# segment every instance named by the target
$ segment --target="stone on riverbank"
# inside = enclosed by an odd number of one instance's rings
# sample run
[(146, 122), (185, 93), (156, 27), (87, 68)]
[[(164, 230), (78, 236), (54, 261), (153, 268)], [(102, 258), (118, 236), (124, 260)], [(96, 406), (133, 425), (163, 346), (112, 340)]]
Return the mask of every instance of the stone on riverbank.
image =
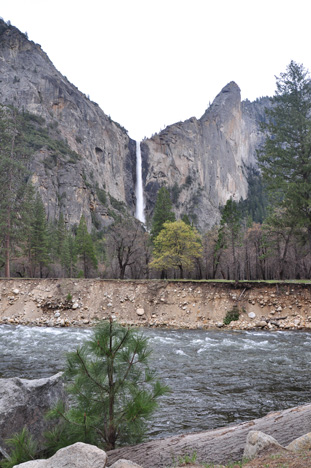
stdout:
[(51, 377), (33, 380), (16, 378), (0, 379), (0, 453), (5, 454), (6, 448), (4, 440), (10, 437), (15, 433), (20, 432), (25, 425), (37, 441), (42, 440), (42, 433), (48, 429), (50, 422), (44, 419), (45, 414), (59, 399), (66, 400), (62, 378), (62, 372)]
[(104, 451), (95, 446), (79, 442), (59, 450), (57, 453), (47, 460), (34, 460), (17, 465), (13, 468), (62, 468), (66, 467), (75, 468), (105, 468), (107, 460), (107, 456)]
[(255, 431), (253, 430), (248, 433), (246, 441), (246, 444), (244, 449), (243, 458), (248, 460), (252, 459), (256, 457), (264, 451), (281, 451), (286, 449), (279, 444), (276, 439), (271, 436), (264, 433), (260, 431)]
[(291, 442), (286, 448), (291, 451), (310, 450), (311, 450), (311, 432), (310, 432), (298, 438)]

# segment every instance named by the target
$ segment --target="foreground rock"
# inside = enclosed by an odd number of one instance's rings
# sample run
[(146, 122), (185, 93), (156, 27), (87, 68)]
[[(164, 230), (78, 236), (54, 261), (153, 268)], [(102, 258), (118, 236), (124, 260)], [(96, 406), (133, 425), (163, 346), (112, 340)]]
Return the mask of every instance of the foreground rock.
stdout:
[(247, 435), (252, 430), (261, 431), (275, 438), (279, 444), (286, 446), (295, 439), (304, 435), (311, 431), (311, 404), (271, 413), (264, 417), (248, 422), (211, 431), (177, 436), (159, 440), (155, 440), (132, 447), (124, 447), (107, 453), (111, 463), (121, 458), (129, 459), (145, 468), (157, 467), (158, 468), (172, 465), (172, 457), (177, 458), (197, 452), (197, 462), (225, 464), (233, 460), (242, 460)]
[(60, 399), (65, 400), (64, 386), (62, 379), (62, 372), (51, 377), (33, 380), (29, 380), (17, 378), (0, 379), (0, 453), (5, 456), (6, 450), (4, 440), (13, 434), (19, 432), (25, 425), (37, 441), (40, 441), (43, 433), (48, 428), (49, 422), (44, 419), (44, 415), (48, 409), (54, 405)]
[(259, 455), (264, 451), (281, 451), (286, 449), (279, 444), (276, 439), (260, 431), (250, 431), (247, 436), (246, 443), (243, 455), (243, 459), (252, 459)]
[(286, 447), (288, 450), (297, 452), (301, 450), (311, 450), (311, 432), (307, 434), (306, 434), (301, 437), (298, 438), (293, 441)]
[(107, 460), (107, 456), (105, 452), (95, 446), (79, 442), (77, 443), (59, 450), (56, 454), (49, 459), (45, 460), (35, 460), (16, 465), (16, 467), (23, 468), (62, 468), (66, 467), (75, 468), (105, 468)]

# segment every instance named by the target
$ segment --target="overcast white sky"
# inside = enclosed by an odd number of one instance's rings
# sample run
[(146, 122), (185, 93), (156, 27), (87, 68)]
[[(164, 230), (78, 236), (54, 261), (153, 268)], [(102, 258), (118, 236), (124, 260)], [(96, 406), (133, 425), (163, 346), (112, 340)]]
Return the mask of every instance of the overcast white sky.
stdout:
[(275, 77), (285, 70), (291, 59), (304, 64), (306, 68), (311, 69), (309, 0), (107, 0), (0, 0), (0, 16), (28, 34), (29, 39), (40, 44), (58, 70), (115, 120), (128, 129), (130, 136), (135, 139), (147, 137), (168, 125), (194, 116), (200, 117), (213, 99), (228, 82), (235, 81), (241, 89), (243, 98), (253, 100), (261, 96), (275, 94)]

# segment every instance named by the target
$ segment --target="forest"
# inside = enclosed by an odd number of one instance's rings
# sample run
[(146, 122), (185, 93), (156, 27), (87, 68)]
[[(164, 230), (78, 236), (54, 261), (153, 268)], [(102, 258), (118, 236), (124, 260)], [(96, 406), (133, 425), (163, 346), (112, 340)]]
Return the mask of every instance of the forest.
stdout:
[(152, 219), (144, 226), (123, 210), (113, 214), (114, 223), (100, 231), (95, 221), (90, 233), (83, 215), (78, 225), (68, 227), (62, 214), (56, 221), (48, 222), (43, 202), (31, 183), (30, 162), (32, 152), (42, 144), (73, 159), (80, 157), (64, 143), (51, 138), (49, 132), (41, 127), (40, 117), (5, 106), (0, 107), (0, 275), (7, 277), (90, 277), (134, 279), (162, 278), (210, 280), (232, 280), (311, 279), (311, 93), (309, 72), (303, 66), (292, 61), (276, 81), (276, 93), (271, 99), (272, 105), (266, 112), (266, 120), (260, 124), (266, 141), (258, 151), (258, 167), (247, 167), (249, 188), (247, 200), (234, 201), (230, 198), (221, 209), (220, 223), (207, 232), (199, 232), (187, 212), (182, 218), (176, 221), (174, 211), (176, 196), (173, 189), (163, 186), (159, 189)]

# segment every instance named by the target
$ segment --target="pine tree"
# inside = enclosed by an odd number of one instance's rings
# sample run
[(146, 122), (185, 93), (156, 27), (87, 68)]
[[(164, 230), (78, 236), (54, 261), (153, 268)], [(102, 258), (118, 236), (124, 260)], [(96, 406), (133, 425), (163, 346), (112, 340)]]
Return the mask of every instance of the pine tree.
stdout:
[(172, 209), (172, 204), (169, 192), (164, 186), (159, 189), (155, 205), (151, 231), (151, 239), (153, 243), (154, 241), (163, 228), (164, 223), (168, 221), (173, 222), (175, 221), (175, 215)]
[(76, 251), (80, 259), (82, 260), (83, 264), (84, 278), (88, 277), (91, 267), (97, 269), (97, 260), (93, 242), (91, 235), (88, 232), (85, 217), (82, 215), (77, 231), (76, 240)]
[(157, 405), (157, 399), (169, 390), (159, 382), (148, 367), (148, 359), (150, 355), (147, 339), (140, 333), (133, 329), (129, 329), (111, 321), (100, 324), (95, 330), (92, 339), (76, 351), (68, 355), (67, 366), (65, 376), (69, 383), (67, 390), (70, 396), (71, 407), (67, 412), (61, 403), (49, 414), (57, 419), (61, 416), (63, 422), (50, 438), (51, 445), (54, 452), (63, 446), (79, 441), (93, 444), (108, 450), (114, 449), (117, 442), (123, 444), (134, 444), (141, 441), (146, 430), (146, 419), (150, 417)]
[(63, 213), (60, 213), (59, 218), (57, 224), (57, 253), (60, 258), (61, 254), (61, 253), (63, 249), (63, 246), (67, 236), (67, 231), (65, 222), (64, 218)]
[(0, 132), (1, 136), (0, 143), (0, 238), (2, 254), (5, 267), (5, 276), (10, 278), (10, 262), (13, 254), (19, 246), (22, 224), (22, 215), (25, 208), (24, 204), (27, 191), (27, 163), (29, 158), (29, 154), (25, 149), (22, 143), (21, 123), (19, 114), (16, 109), (0, 106)]
[(48, 248), (48, 232), (46, 216), (45, 209), (41, 197), (37, 193), (33, 207), (33, 213), (30, 230), (30, 263), (32, 267), (33, 276), (37, 275), (36, 274), (36, 269), (39, 268), (39, 274), (41, 278), (43, 275), (43, 267), (48, 265), (49, 261)]
[[(220, 225), (218, 241), (219, 241), (219, 245), (223, 244), (224, 248), (227, 248), (229, 243), (231, 249), (232, 255), (233, 275), (235, 281), (238, 281), (238, 276), (239, 264), (237, 256), (237, 247), (240, 242), (240, 234), (242, 226), (242, 215), (237, 203), (230, 198), (222, 210), (222, 216)], [(226, 244), (223, 243), (224, 239), (226, 239)]]
[(67, 233), (65, 238), (62, 244), (62, 249), (60, 255), (61, 264), (65, 271), (65, 275), (71, 277), (75, 276), (74, 275), (75, 267), (77, 260), (76, 250), (74, 237), (71, 233)]
[(266, 110), (269, 123), (263, 124), (263, 129), (267, 135), (265, 143), (259, 157), (260, 166), (272, 200), (287, 219), (288, 225), (298, 226), (307, 232), (310, 249), (311, 247), (311, 121), (311, 86), (309, 72), (301, 65), (291, 61), (287, 68), (285, 73), (281, 73), (276, 82), (277, 88), (276, 93), (272, 100), (272, 107)]

